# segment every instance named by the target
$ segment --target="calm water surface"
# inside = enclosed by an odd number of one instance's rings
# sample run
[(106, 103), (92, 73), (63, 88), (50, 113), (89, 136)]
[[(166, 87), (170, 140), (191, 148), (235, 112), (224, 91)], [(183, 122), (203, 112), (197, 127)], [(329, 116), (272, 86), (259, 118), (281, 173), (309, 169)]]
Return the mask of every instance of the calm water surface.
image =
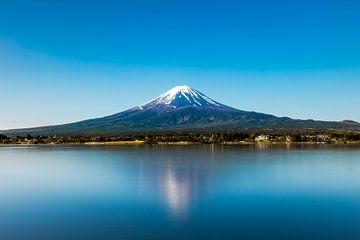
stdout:
[(222, 146), (202, 145), (198, 146), (0, 146), (0, 239), (39, 239), (77, 239), (259, 239), (360, 239), (360, 146), (274, 146), (268, 145), (246, 146)]

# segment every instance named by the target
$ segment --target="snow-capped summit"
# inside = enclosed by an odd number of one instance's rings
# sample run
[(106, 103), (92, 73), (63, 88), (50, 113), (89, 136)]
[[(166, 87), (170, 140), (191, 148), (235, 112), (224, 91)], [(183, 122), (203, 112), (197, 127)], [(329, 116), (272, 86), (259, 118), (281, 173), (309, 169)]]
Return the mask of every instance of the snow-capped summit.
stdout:
[(197, 90), (186, 85), (181, 86), (177, 86), (162, 94), (156, 98), (146, 103), (139, 106), (140, 109), (144, 109), (158, 107), (162, 107), (166, 106), (167, 107), (176, 108), (188, 106), (199, 107), (206, 107), (210, 106), (219, 108), (220, 107), (225, 107), (225, 106), (213, 100)]

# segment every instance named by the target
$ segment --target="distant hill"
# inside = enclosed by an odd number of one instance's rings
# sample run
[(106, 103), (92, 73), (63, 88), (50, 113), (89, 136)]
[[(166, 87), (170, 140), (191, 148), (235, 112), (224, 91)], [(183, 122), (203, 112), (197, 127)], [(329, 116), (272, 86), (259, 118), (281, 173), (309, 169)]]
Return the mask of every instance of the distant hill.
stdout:
[(254, 131), (303, 131), (307, 130), (318, 131), (341, 130), (351, 130), (360, 131), (360, 123), (348, 120), (340, 122), (305, 120), (296, 120), (285, 117), (277, 117), (272, 115), (261, 113), (238, 110), (220, 103), (214, 100), (195, 89), (185, 86), (177, 86), (168, 91), (156, 98), (146, 103), (122, 112), (109, 116), (61, 125), (22, 129), (0, 131), (0, 134), (11, 136), (23, 136), (29, 134), (33, 136), (40, 135), (55, 135), (59, 136), (64, 135), (87, 135), (92, 136), (146, 133), (163, 133), (178, 132), (187, 133), (191, 132)]

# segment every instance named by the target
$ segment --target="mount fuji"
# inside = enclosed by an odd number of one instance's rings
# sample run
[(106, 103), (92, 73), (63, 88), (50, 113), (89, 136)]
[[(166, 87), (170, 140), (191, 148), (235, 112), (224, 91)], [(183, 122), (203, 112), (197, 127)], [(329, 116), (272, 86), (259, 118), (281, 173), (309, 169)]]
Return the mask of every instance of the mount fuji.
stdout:
[(33, 136), (40, 135), (87, 135), (91, 136), (131, 134), (144, 133), (169, 133), (173, 132), (180, 133), (202, 132), (247, 131), (302, 131), (311, 130), (315, 131), (338, 130), (360, 130), (360, 123), (352, 121), (333, 122), (327, 121), (301, 120), (296, 120), (285, 117), (278, 117), (268, 114), (238, 110), (220, 103), (214, 100), (195, 89), (188, 86), (177, 86), (162, 94), (154, 99), (125, 111), (114, 114), (109, 116), (61, 125), (22, 129), (0, 131), (0, 133), (11, 136), (32, 134)]

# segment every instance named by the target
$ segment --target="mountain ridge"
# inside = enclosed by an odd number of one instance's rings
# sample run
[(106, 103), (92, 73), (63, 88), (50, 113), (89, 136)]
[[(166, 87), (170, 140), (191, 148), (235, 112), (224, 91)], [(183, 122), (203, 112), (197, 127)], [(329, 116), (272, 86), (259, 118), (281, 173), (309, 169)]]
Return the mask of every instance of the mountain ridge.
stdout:
[(310, 130), (317, 131), (340, 130), (353, 130), (360, 131), (360, 123), (349, 120), (345, 120), (340, 122), (291, 119), (287, 117), (279, 117), (269, 114), (241, 110), (228, 106), (216, 101), (197, 90), (185, 85), (181, 86), (177, 86), (149, 101), (124, 111), (107, 116), (72, 123), (57, 125), (32, 128), (18, 129), (0, 131), (0, 134), (13, 136), (20, 135), (88, 135), (114, 135), (144, 133), (181, 132), (189, 133), (193, 132), (210, 131), (214, 132), (225, 131), (303, 131)]

